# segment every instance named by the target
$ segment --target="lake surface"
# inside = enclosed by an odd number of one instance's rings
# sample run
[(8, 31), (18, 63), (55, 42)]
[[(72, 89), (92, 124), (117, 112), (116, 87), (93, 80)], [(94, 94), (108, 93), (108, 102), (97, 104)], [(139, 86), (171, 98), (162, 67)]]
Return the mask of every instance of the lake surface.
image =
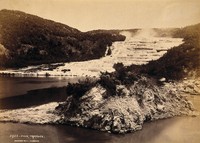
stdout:
[(51, 102), (60, 102), (65, 100), (67, 96), (66, 91), (66, 87), (69, 82), (73, 83), (77, 82), (78, 78), (60, 78), (56, 77), (52, 78), (48, 77), (39, 77), (41, 78), (33, 77), (0, 77), (0, 109), (12, 109), (23, 108), (32, 106), (37, 105), (39, 105)]
[(49, 77), (39, 77), (41, 78), (33, 77), (14, 77), (4, 76), (6, 77), (1, 76), (0, 79), (0, 99), (2, 98), (9, 97), (26, 94), (27, 92), (32, 90), (48, 88), (57, 87), (61, 87), (66, 86), (68, 82), (74, 82), (78, 80), (75, 78), (71, 79), (73, 78)]

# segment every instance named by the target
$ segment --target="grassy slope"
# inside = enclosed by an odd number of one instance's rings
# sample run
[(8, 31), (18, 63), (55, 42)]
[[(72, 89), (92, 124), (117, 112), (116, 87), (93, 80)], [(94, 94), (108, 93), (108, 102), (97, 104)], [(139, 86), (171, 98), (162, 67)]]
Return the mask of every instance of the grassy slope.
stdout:
[(4, 55), (1, 54), (0, 59), (0, 67), (21, 67), (29, 65), (47, 63), (58, 62), (62, 62), (79, 61), (93, 59), (102, 57), (105, 53), (107, 46), (110, 46), (114, 41), (121, 40), (125, 40), (125, 37), (117, 34), (113, 34), (106, 32), (103, 33), (89, 32), (84, 33), (76, 29), (63, 24), (44, 19), (33, 15), (28, 14), (18, 11), (4, 10), (0, 10), (0, 42), (8, 52)]

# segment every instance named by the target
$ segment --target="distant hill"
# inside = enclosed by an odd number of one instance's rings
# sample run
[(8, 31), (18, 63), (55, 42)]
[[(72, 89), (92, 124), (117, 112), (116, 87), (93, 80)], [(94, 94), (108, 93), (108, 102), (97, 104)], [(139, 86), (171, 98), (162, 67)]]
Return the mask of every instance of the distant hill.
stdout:
[(165, 31), (163, 33), (166, 33), (166, 35), (171, 35), (171, 36), (184, 39), (184, 43), (180, 45), (169, 50), (164, 56), (157, 60), (153, 61), (150, 62), (146, 65), (139, 66), (133, 65), (127, 68), (128, 71), (133, 71), (139, 74), (143, 73), (154, 77), (159, 78), (165, 77), (166, 79), (173, 80), (179, 80), (184, 78), (188, 76), (200, 76), (200, 24), (195, 24), (197, 25), (193, 25), (182, 28), (176, 29), (167, 30), (165, 29), (157, 29), (158, 33), (162, 33), (161, 31)]
[(0, 67), (22, 67), (30, 65), (40, 64), (47, 63), (64, 62), (79, 61), (87, 60), (99, 58), (105, 55), (105, 53), (107, 46), (111, 46), (113, 41), (121, 41), (125, 40), (125, 36), (120, 35), (116, 33), (102, 32), (101, 33), (93, 31), (94, 32), (82, 32), (76, 29), (63, 24), (41, 18), (40, 17), (24, 13), (24, 12), (9, 10), (1, 10), (0, 13)]
[[(180, 28), (153, 28), (154, 32), (155, 30), (156, 35), (154, 36), (161, 37), (177, 37), (175, 34), (176, 33), (182, 29)], [(177, 36), (179, 37), (181, 36)]]

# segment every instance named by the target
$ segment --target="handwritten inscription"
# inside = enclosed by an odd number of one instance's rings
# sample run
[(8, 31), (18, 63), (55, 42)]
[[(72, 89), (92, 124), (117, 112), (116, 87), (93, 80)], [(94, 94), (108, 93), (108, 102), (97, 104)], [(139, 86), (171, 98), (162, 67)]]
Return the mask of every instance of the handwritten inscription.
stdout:
[(22, 134), (24, 135), (15, 134), (11, 134), (9, 137), (14, 140), (12, 141), (15, 143), (39, 143), (41, 139), (44, 139), (46, 137), (42, 135), (30, 135)]

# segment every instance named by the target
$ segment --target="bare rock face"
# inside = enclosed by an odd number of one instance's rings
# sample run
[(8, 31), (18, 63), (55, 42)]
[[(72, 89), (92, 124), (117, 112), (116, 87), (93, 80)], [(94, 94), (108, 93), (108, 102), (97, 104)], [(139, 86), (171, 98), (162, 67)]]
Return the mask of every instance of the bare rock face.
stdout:
[(6, 48), (5, 50), (5, 48), (1, 43), (0, 46), (0, 56), (4, 55), (8, 55), (8, 52)]
[(194, 79), (190, 78), (192, 79), (187, 79), (183, 81), (184, 82), (178, 84), (179, 89), (182, 93), (194, 95), (200, 95), (200, 78), (194, 78), (196, 79), (192, 78)]
[(99, 85), (92, 88), (84, 95), (78, 99), (73, 97), (73, 94), (67, 99), (65, 103), (59, 105), (56, 109), (60, 115), (65, 116), (59, 123), (65, 123), (77, 126), (80, 126), (95, 129), (102, 131), (106, 131), (114, 133), (123, 133), (135, 131), (142, 129), (143, 122), (150, 121), (171, 117), (179, 115), (186, 115), (191, 114), (194, 109), (191, 103), (187, 101), (187, 99), (177, 94), (176, 91), (173, 91), (165, 87), (159, 87), (155, 85), (150, 83), (147, 78), (144, 78), (127, 87), (124, 85), (118, 85), (116, 89), (118, 95), (106, 97), (107, 93), (106, 89)]

